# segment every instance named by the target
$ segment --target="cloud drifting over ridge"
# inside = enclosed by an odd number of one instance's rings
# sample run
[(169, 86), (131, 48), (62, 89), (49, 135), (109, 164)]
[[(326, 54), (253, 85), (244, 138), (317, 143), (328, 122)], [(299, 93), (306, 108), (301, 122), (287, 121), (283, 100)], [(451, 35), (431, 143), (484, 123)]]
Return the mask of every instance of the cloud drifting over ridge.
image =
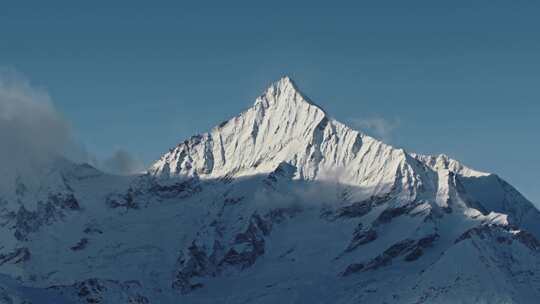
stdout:
[(89, 163), (107, 172), (126, 175), (140, 172), (144, 169), (142, 163), (125, 150), (119, 149), (111, 157), (101, 161), (92, 156), (74, 137), (72, 128), (68, 120), (55, 108), (51, 99), (45, 89), (33, 86), (23, 75), (12, 70), (0, 69), (0, 176), (4, 182), (13, 180), (16, 176), (42, 166), (59, 156), (63, 156), (76, 162), (84, 162)]
[(53, 155), (62, 153), (71, 140), (71, 130), (66, 120), (56, 111), (51, 102), (49, 95), (42, 89), (32, 87), (28, 81), (19, 74), (12, 71), (0, 71), (0, 166), (7, 168), (19, 165), (17, 161), (28, 159), (39, 161), (47, 160)]
[(137, 158), (127, 151), (123, 149), (117, 149), (113, 154), (113, 155), (99, 163), (97, 166), (110, 173), (122, 175), (128, 175), (140, 173), (145, 170), (143, 163)]
[(400, 123), (398, 119), (391, 120), (380, 117), (373, 117), (369, 118), (355, 118), (349, 119), (350, 124), (355, 128), (356, 128), (384, 141), (384, 142), (391, 143), (394, 131), (399, 127)]

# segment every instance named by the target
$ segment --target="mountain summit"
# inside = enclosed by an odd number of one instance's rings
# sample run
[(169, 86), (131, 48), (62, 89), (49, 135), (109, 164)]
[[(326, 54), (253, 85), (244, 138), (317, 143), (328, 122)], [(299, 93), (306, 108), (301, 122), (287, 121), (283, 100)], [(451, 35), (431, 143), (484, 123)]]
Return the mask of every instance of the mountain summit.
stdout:
[[(211, 132), (193, 137), (183, 142), (166, 154), (150, 168), (149, 173), (157, 177), (184, 177), (217, 178), (225, 176), (236, 177), (270, 173), (282, 163), (287, 163), (297, 168), (295, 177), (299, 179), (314, 180), (324, 179), (327, 172), (348, 167), (352, 170), (344, 170), (343, 181), (357, 185), (361, 183), (372, 186), (394, 183), (387, 174), (371, 174), (385, 168), (395, 172), (398, 165), (405, 160), (406, 154), (401, 150), (395, 149), (331, 119), (321, 108), (306, 100), (287, 76), (272, 85), (259, 97), (251, 108), (214, 128)], [(364, 178), (368, 176), (378, 179), (370, 184)]]
[(196, 136), (180, 144), (150, 168), (150, 173), (155, 176), (196, 176), (212, 178), (227, 175), (246, 175), (272, 171), (280, 161), (290, 160), (294, 157), (300, 157), (297, 162), (309, 162), (306, 158), (311, 151), (306, 151), (307, 145), (313, 145), (329, 120), (321, 109), (309, 102), (302, 96), (288, 77), (284, 77), (269, 87), (264, 94), (259, 97), (251, 108), (214, 128), (211, 132)]
[[(404, 196), (406, 200), (424, 198), (446, 208), (446, 197), (453, 187), (461, 187), (457, 181), (451, 181), (452, 175), (457, 175), (470, 180), (489, 180), (496, 184), (504, 182), (494, 175), (473, 170), (444, 155), (430, 156), (411, 154), (378, 141), (331, 118), (320, 108), (303, 96), (289, 77), (284, 77), (271, 85), (257, 100), (251, 108), (214, 128), (210, 132), (195, 136), (181, 143), (167, 153), (149, 169), (149, 175), (160, 178), (190, 178), (213, 179), (225, 177), (234, 178), (270, 173), (284, 163), (295, 168), (294, 179), (316, 181), (335, 180), (355, 188), (356, 199), (385, 195), (390, 192)], [(485, 209), (497, 212), (510, 212), (513, 218), (523, 218), (532, 205), (523, 198), (519, 200), (518, 206), (503, 206), (501, 201), (492, 202), (491, 198), (482, 202), (494, 207)], [(463, 204), (472, 204), (464, 199)]]
[(0, 196), (0, 230), (3, 242), (0, 251), (0, 294), (14, 303), (25, 300), (35, 303), (48, 299), (56, 303), (390, 303), (535, 303), (540, 296), (540, 212), (514, 188), (496, 175), (473, 170), (444, 155), (430, 156), (411, 153), (392, 147), (335, 120), (301, 94), (290, 78), (284, 77), (270, 86), (249, 109), (213, 128), (210, 132), (191, 137), (171, 149), (149, 168), (146, 174), (127, 177), (111, 176), (85, 165), (65, 164), (53, 169), (30, 187), (26, 181), (18, 179), (14, 194)]

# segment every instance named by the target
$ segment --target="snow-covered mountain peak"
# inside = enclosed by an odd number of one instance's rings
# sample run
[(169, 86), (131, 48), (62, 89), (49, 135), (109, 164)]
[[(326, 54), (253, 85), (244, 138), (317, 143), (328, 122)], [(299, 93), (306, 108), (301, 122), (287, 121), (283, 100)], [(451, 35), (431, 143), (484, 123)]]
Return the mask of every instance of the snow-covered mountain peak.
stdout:
[(213, 128), (211, 132), (192, 137), (169, 151), (148, 170), (151, 175), (162, 178), (187, 178), (196, 177), (208, 179), (266, 174), (273, 172), (281, 163), (286, 163), (296, 168), (294, 178), (305, 180), (332, 180), (361, 189), (369, 195), (380, 195), (396, 189), (403, 189), (402, 194), (414, 197), (417, 187), (428, 177), (424, 176), (426, 168), (436, 171), (444, 170), (474, 176), (482, 174), (469, 169), (444, 155), (438, 157), (409, 154), (402, 149), (394, 148), (349, 127), (329, 117), (326, 112), (302, 95), (290, 77), (283, 77), (272, 85), (259, 97), (251, 108)]
[[(510, 189), (498, 176), (471, 169), (443, 154), (434, 156), (409, 153), (401, 149), (393, 147), (349, 127), (329, 117), (322, 109), (306, 99), (288, 77), (284, 77), (270, 86), (256, 101), (251, 108), (212, 129), (209, 133), (194, 136), (173, 148), (149, 168), (148, 174), (163, 181), (173, 182), (178, 179), (198, 178), (205, 180), (227, 179), (251, 176), (268, 176), (285, 164), (292, 169), (291, 179), (301, 181), (313, 181), (326, 184), (338, 184), (345, 189), (347, 200), (361, 201), (371, 197), (393, 196), (399, 204), (412, 201), (427, 201), (432, 208), (445, 210), (449, 208), (458, 209), (472, 217), (477, 213), (486, 214), (490, 212), (509, 213), (512, 222), (526, 222), (531, 204), (516, 191), (505, 190), (515, 203), (511, 207), (501, 193), (496, 200), (484, 190), (503, 187)], [(472, 193), (481, 200), (471, 198)]]
[(319, 111), (324, 111), (301, 93), (293, 80), (289, 76), (284, 76), (279, 80), (270, 85), (262, 95), (255, 101), (254, 107), (257, 107), (259, 104), (267, 108), (270, 107), (285, 107), (289, 108), (298, 107), (305, 109), (312, 107), (318, 108)]
[(256, 174), (273, 171), (281, 162), (291, 162), (296, 163), (305, 157), (306, 148), (312, 145), (318, 134), (330, 123), (324, 111), (302, 95), (289, 77), (284, 77), (272, 84), (262, 95), (257, 98), (253, 106), (239, 115), (228, 120), (215, 127), (211, 132), (192, 137), (180, 144), (165, 155), (149, 169), (150, 174), (162, 177), (180, 177), (184, 176), (217, 177), (228, 175), (238, 175)]
[(301, 302), (340, 303), (536, 303), (540, 295), (540, 212), (515, 189), (496, 175), (475, 171), (444, 155), (418, 155), (390, 146), (332, 119), (320, 108), (303, 96), (289, 78), (285, 77), (269, 87), (248, 110), (214, 127), (210, 132), (191, 137), (170, 150), (143, 175), (117, 176), (106, 174), (88, 165), (77, 165), (62, 159), (46, 167), (15, 176), (7, 192), (0, 189), (0, 298), (15, 304), (20, 297), (27, 303), (220, 303), (293, 303)]

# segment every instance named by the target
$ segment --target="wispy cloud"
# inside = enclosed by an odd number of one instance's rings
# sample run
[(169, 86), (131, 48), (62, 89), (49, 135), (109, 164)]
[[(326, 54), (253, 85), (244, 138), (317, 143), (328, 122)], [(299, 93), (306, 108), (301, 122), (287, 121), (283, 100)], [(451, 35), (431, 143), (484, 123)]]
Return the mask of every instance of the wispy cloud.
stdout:
[(21, 75), (11, 70), (1, 70), (0, 75), (0, 165), (2, 171), (12, 170), (21, 165), (27, 160), (44, 161), (57, 154), (62, 153), (71, 142), (71, 129), (67, 122), (52, 105), (50, 98), (45, 90), (31, 86), (28, 80)]
[(144, 164), (137, 158), (127, 151), (123, 149), (117, 149), (112, 156), (106, 159), (99, 164), (98, 165), (104, 170), (110, 173), (122, 175), (128, 175), (140, 173), (144, 170)]
[(117, 174), (130, 174), (142, 171), (143, 164), (135, 157), (123, 149), (118, 149), (111, 157), (104, 160), (98, 160), (90, 153), (84, 147), (76, 138), (69, 122), (55, 107), (46, 90), (32, 85), (29, 80), (19, 73), (13, 70), (0, 68), (0, 184), (10, 184), (14, 178), (24, 172), (32, 172), (33, 168), (37, 168), (59, 156), (63, 156), (76, 162), (87, 162), (105, 171)]
[(395, 130), (399, 127), (400, 123), (399, 119), (389, 119), (381, 117), (369, 117), (365, 118), (352, 118), (348, 120), (352, 127), (364, 132), (383, 141), (388, 142), (392, 142)]

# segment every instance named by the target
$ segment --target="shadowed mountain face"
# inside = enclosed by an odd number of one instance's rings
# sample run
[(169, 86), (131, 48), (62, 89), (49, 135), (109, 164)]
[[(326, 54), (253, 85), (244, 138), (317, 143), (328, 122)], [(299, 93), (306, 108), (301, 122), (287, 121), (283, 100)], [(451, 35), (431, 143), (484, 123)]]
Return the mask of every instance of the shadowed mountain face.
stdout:
[(444, 155), (434, 156), (417, 155), (389, 146), (333, 120), (327, 113), (303, 96), (288, 77), (273, 84), (246, 112), (220, 124), (208, 133), (195, 136), (172, 148), (143, 175), (124, 177), (107, 175), (93, 168), (60, 160), (28, 179), (24, 176), (17, 177), (12, 190), (0, 194), (0, 295), (12, 303), (32, 302), (79, 303), (299, 303), (535, 303), (540, 295), (540, 213), (510, 185), (495, 175), (475, 171)]

